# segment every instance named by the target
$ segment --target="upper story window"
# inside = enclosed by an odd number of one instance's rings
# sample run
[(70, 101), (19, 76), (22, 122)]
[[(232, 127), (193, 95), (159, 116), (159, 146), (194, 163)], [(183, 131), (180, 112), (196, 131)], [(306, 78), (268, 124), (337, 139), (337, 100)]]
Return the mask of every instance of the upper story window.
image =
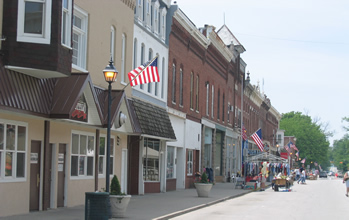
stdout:
[(137, 51), (137, 40), (135, 37), (134, 41), (134, 45), (133, 58), (133, 68), (134, 70), (137, 66), (136, 67), (137, 63), (136, 60), (137, 62), (137, 54), (138, 56)]
[(224, 123), (225, 117), (225, 96), (223, 92), (223, 96), (222, 99), (223, 97), (222, 106), (222, 120)]
[(162, 75), (161, 86), (162, 84), (161, 89), (161, 96), (162, 100), (164, 98), (165, 86), (165, 58), (163, 58), (162, 61)]
[(172, 103), (176, 103), (176, 66), (173, 62), (172, 71)]
[(195, 93), (196, 101), (196, 105), (195, 107), (196, 111), (199, 111), (199, 75), (197, 75), (196, 78), (196, 89)]
[(144, 22), (146, 27), (150, 28), (151, 20), (150, 22), (151, 16), (151, 5), (149, 0), (145, 0), (145, 5), (143, 19)]
[(164, 8), (162, 8), (161, 16), (160, 20), (161, 18), (160, 26), (161, 24), (160, 31), (160, 35), (162, 40), (165, 40), (166, 32), (166, 9)]
[(142, 21), (143, 19), (143, 0), (139, 0), (137, 1), (136, 14), (137, 16), (139, 21)]
[[(145, 58), (144, 60), (145, 56), (145, 46), (142, 42), (141, 47), (141, 65), (145, 63)], [(144, 88), (144, 84), (141, 84), (140, 87), (140, 89), (143, 89)]]
[(209, 84), (207, 80), (206, 85), (206, 115), (209, 116)]
[(76, 6), (74, 6), (73, 28), (73, 53), (72, 58), (73, 68), (83, 71), (86, 71), (86, 63), (87, 43), (87, 29), (88, 17), (87, 13), (83, 11), (83, 10)]
[[(160, 83), (159, 82), (155, 82), (155, 89), (154, 94), (157, 98), (159, 91), (158, 92), (159, 88)], [(157, 54), (157, 57), (159, 57), (159, 54)], [(158, 65), (158, 69), (161, 69), (159, 67)]]
[(10, 121), (6, 121), (0, 120), (0, 181), (14, 181), (25, 180), (26, 174), (26, 169), (27, 147), (27, 124)]
[(24, 42), (36, 43), (45, 44), (50, 44), (51, 26), (51, 18), (52, 4), (52, 0), (18, 0), (18, 8), (17, 31), (17, 41)]
[(182, 106), (183, 106), (183, 71), (181, 67), (180, 69), (180, 75), (179, 90), (180, 94), (179, 101), (179, 105)]
[(94, 149), (95, 143), (94, 145), (95, 138), (93, 134), (89, 134), (81, 132), (81, 133), (77, 132), (73, 132), (72, 134), (71, 153), (71, 176), (74, 177), (88, 177), (88, 176), (92, 177), (94, 172), (94, 163), (95, 147)]
[[(148, 60), (152, 60), (153, 56), (153, 50), (151, 49), (149, 49)], [(148, 83), (147, 86), (148, 84), (148, 93), (152, 93), (152, 83)]]
[(194, 87), (194, 76), (192, 72), (191, 71), (190, 78), (190, 109), (193, 110), (193, 103)]
[(126, 35), (124, 34), (122, 34), (122, 40), (121, 57), (121, 77), (122, 77), (121, 81), (126, 83), (127, 76), (126, 69)]
[(211, 105), (211, 117), (214, 118), (214, 110), (213, 112), (214, 108), (214, 85), (212, 85), (212, 91), (211, 98), (212, 96)]
[(110, 55), (112, 60), (115, 61), (115, 29), (112, 25), (111, 27), (110, 34)]
[(218, 88), (217, 106), (217, 119), (220, 119), (220, 91)]
[(72, 15), (72, 0), (63, 0), (62, 5), (62, 38), (61, 40), (63, 45), (70, 48), (71, 46), (71, 29), (72, 25), (71, 21)]
[(153, 29), (156, 34), (158, 33), (158, 25), (159, 21), (158, 21), (159, 19), (158, 18), (159, 14), (158, 9), (156, 6), (155, 9), (153, 13), (154, 14), (153, 17), (154, 15)]

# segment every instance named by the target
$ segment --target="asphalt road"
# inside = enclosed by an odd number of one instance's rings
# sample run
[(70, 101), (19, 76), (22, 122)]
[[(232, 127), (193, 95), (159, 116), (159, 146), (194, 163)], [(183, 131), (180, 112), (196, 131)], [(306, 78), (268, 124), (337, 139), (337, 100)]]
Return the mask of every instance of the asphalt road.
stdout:
[(269, 220), (273, 219), (284, 220), (308, 220), (317, 219), (321, 220), (336, 219), (349, 219), (349, 198), (345, 196), (346, 188), (341, 179), (322, 178), (317, 180), (307, 180), (305, 185), (295, 183), (291, 192), (275, 192), (270, 188), (262, 192), (255, 192), (211, 206), (174, 218), (174, 220), (205, 219), (220, 219), (259, 220)]

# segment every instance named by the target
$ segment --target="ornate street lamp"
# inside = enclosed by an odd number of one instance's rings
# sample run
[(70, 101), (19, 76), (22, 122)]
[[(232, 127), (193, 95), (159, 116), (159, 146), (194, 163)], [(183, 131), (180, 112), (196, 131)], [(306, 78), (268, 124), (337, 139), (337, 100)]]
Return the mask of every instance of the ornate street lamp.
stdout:
[(109, 64), (103, 71), (106, 82), (108, 82), (108, 109), (107, 128), (107, 143), (106, 162), (106, 192), (109, 192), (110, 178), (110, 132), (111, 124), (110, 120), (111, 102), (111, 88), (112, 88), (111, 84), (116, 81), (116, 79), (118, 72), (114, 66), (113, 67), (113, 63), (112, 58), (109, 62)]

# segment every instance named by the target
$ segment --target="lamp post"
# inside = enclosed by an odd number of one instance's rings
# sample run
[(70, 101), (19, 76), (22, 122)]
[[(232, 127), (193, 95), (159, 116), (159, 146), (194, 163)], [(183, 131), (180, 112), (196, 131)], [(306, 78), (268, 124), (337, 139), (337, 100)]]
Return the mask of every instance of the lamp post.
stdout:
[(110, 178), (110, 132), (111, 124), (110, 120), (111, 102), (111, 90), (112, 86), (111, 85), (116, 79), (118, 72), (114, 66), (113, 67), (113, 63), (112, 58), (109, 62), (109, 64), (103, 71), (106, 82), (108, 82), (108, 108), (107, 127), (107, 143), (106, 162), (106, 192), (109, 192)]

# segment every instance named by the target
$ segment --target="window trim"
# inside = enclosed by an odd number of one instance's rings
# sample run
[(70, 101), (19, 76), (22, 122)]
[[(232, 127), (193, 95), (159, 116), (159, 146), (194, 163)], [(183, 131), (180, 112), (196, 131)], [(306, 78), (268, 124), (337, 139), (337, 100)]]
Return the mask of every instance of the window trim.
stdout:
[[(18, 7), (17, 28), (17, 41), (20, 42), (24, 42), (42, 44), (50, 44), (51, 36), (51, 26), (52, 0), (19, 0), (18, 3)], [(43, 9), (42, 34), (34, 34), (24, 33), (25, 5), (26, 2), (36, 2), (40, 3), (42, 2), (44, 4)]]
[[(99, 139), (104, 138), (105, 138), (105, 150), (103, 155), (101, 155), (98, 151), (98, 176), (101, 177), (106, 177), (106, 160), (107, 142), (107, 135), (105, 134), (100, 134), (100, 135)], [(110, 168), (110, 174), (111, 178), (113, 176), (115, 172), (112, 171), (114, 171), (113, 167), (115, 164), (115, 147), (116, 149), (115, 142), (115, 136), (111, 135), (111, 143), (110, 141), (111, 147), (110, 158), (113, 158), (113, 162)], [(103, 163), (102, 167), (103, 169), (102, 173), (99, 173), (99, 166), (100, 158), (103, 157)], [(98, 140), (98, 144), (100, 145), (100, 140)], [(112, 147), (114, 148), (112, 152)]]
[[(72, 48), (71, 35), (72, 37), (72, 9), (72, 0), (66, 0), (68, 5), (68, 7), (66, 10), (63, 5), (63, 0), (62, 2), (62, 27), (61, 40), (61, 44), (66, 47), (70, 49)], [(66, 12), (66, 26), (63, 26), (64, 24), (64, 12)], [(63, 42), (64, 36), (63, 37), (64, 31), (62, 30), (65, 30), (65, 34), (66, 42)]]
[[(70, 169), (69, 171), (70, 179), (74, 180), (75, 179), (93, 179), (96, 174), (95, 171), (96, 149), (95, 145), (96, 139), (96, 137), (94, 133), (93, 133), (74, 130), (71, 131), (71, 135), (70, 160)], [(94, 151), (93, 156), (89, 156), (93, 158), (93, 160), (92, 175), (86, 175), (88, 174), (80, 175), (78, 171), (78, 173), (77, 176), (72, 176), (72, 174), (71, 174), (73, 166), (72, 165), (72, 157), (74, 156), (78, 156), (79, 159), (80, 155), (80, 151), (78, 154), (73, 154), (73, 135), (79, 135), (79, 141), (81, 135), (87, 136), (87, 140), (88, 142), (88, 137), (93, 137), (94, 142), (93, 145), (93, 149)], [(84, 165), (86, 170), (85, 172), (87, 173), (87, 159)], [(86, 153), (86, 158), (88, 158), (88, 156)], [(79, 162), (78, 160), (78, 164), (79, 166)]]
[[(193, 174), (194, 166), (194, 162), (193, 164), (194, 160), (193, 158), (194, 152), (194, 150), (190, 149), (188, 149), (187, 164), (187, 176), (192, 176)], [(189, 164), (191, 164), (191, 168), (190, 170)]]
[(72, 61), (72, 68), (73, 68), (80, 71), (87, 72), (86, 68), (87, 58), (87, 47), (88, 19), (88, 14), (78, 6), (74, 5), (74, 16), (76, 16), (80, 18), (82, 22), (82, 29), (79, 28), (74, 26), (74, 23), (73, 26), (73, 33), (71, 34), (78, 33), (80, 37), (81, 35), (81, 42), (80, 46), (81, 46), (78, 51), (83, 56), (78, 56), (78, 64), (74, 64)]
[[(28, 160), (27, 162), (28, 152), (28, 123), (24, 123), (24, 122), (1, 119), (0, 120), (0, 124), (4, 124), (4, 130), (3, 132), (5, 132), (6, 126), (8, 124), (16, 126), (15, 141), (15, 150), (7, 150), (5, 149), (5, 145), (3, 145), (3, 149), (0, 150), (2, 152), (0, 160), (0, 167), (4, 169), (3, 171), (0, 171), (0, 183), (7, 182), (26, 182), (27, 180)], [(6, 161), (4, 152), (9, 152), (7, 151), (13, 152), (15, 153), (15, 157), (12, 162), (14, 164), (12, 176), (5, 176), (5, 167)], [(25, 160), (23, 164), (24, 164), (24, 177), (16, 177), (17, 171), (17, 152), (22, 152), (26, 155), (24, 155)], [(25, 132), (25, 150), (23, 151), (17, 151), (18, 145), (18, 126), (25, 127), (26, 131)], [(4, 135), (4, 142), (3, 140), (4, 144), (6, 139), (5, 133), (3, 133)]]

